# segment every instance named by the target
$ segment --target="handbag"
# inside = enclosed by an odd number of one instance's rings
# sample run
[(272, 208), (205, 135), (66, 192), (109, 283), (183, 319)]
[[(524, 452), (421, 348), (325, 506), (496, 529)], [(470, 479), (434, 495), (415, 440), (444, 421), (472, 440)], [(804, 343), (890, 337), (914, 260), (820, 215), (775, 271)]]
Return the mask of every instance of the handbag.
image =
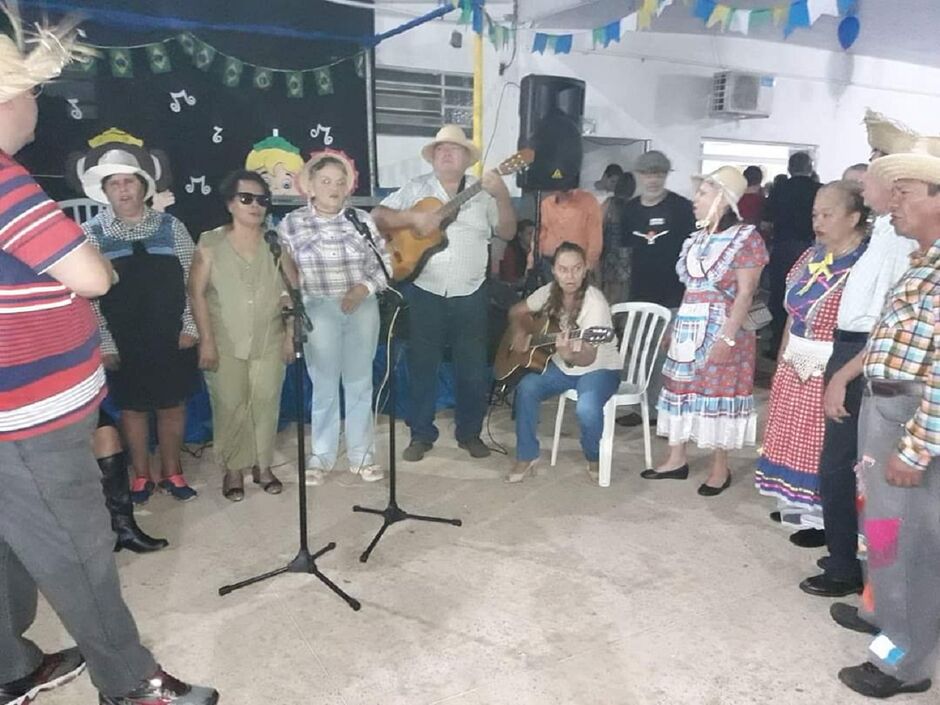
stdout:
[(750, 331), (757, 331), (762, 329), (772, 322), (772, 315), (766, 303), (760, 300), (755, 297), (742, 324), (742, 329)]

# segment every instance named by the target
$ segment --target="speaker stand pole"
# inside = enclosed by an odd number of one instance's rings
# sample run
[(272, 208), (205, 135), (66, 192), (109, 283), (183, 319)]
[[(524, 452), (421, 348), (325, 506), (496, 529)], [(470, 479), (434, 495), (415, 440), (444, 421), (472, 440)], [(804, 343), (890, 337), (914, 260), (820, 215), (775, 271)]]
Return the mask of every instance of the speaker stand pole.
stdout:
[(533, 267), (524, 281), (523, 295), (525, 298), (544, 283), (542, 273), (542, 255), (540, 249), (541, 205), (542, 197), (542, 190), (538, 188), (535, 191), (535, 205), (534, 228), (531, 246), (531, 251), (533, 259)]

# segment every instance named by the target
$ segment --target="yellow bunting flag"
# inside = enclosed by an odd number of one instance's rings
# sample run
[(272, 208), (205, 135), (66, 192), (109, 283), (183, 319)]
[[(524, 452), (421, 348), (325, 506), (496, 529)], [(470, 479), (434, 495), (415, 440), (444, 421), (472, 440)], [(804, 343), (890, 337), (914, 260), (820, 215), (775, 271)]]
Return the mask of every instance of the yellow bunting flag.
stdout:
[(775, 6), (772, 8), (773, 20), (776, 25), (780, 24), (787, 21), (789, 17), (790, 7), (791, 7), (789, 3), (781, 5)]
[(716, 4), (707, 22), (706, 26), (710, 28), (720, 23), (723, 29), (726, 28), (731, 17), (732, 8), (726, 5)]

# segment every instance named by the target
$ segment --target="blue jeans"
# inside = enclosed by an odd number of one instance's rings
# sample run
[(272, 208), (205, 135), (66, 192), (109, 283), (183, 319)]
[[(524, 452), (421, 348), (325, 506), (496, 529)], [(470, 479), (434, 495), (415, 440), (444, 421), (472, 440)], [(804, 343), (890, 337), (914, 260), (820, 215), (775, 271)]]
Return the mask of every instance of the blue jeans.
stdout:
[(551, 361), (543, 374), (528, 374), (522, 379), (515, 392), (515, 415), (517, 442), (516, 458), (521, 461), (529, 461), (538, 458), (540, 449), (537, 433), (541, 401), (551, 397), (556, 397), (568, 390), (575, 389), (578, 394), (576, 411), (581, 433), (581, 447), (588, 462), (596, 462), (599, 458), (599, 445), (603, 430), (603, 407), (619, 387), (620, 379), (619, 370), (602, 369), (582, 375), (567, 375)]
[(458, 442), (465, 442), (480, 437), (485, 412), (489, 381), (486, 364), (487, 329), (488, 325), (486, 283), (469, 296), (453, 297), (438, 296), (413, 285), (403, 289), (409, 308), (409, 335), (408, 359), (410, 386), (410, 417), (408, 421), (412, 441), (435, 442), (440, 434), (434, 423), (438, 390), (438, 372), (445, 347), (450, 347), (455, 374), (455, 435)]
[(379, 312), (376, 298), (370, 294), (351, 314), (342, 313), (339, 298), (311, 298), (304, 301), (314, 329), (309, 335), (304, 350), (308, 373), (313, 385), (313, 395), (311, 415), (312, 443), (311, 469), (331, 470), (337, 459), (341, 424), (340, 405), (340, 384), (342, 380), (345, 420), (346, 451), (350, 468), (361, 468), (374, 464), (374, 431), (372, 411), (373, 378), (372, 368), (379, 332)]

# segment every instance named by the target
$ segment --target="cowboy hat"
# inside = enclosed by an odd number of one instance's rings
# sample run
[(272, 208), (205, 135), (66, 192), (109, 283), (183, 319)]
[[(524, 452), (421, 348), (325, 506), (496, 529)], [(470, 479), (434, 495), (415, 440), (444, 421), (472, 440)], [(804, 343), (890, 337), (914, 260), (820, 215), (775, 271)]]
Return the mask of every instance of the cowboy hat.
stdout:
[(740, 170), (734, 167), (725, 165), (708, 174), (693, 176), (693, 180), (698, 182), (705, 181), (710, 183), (717, 187), (722, 193), (735, 213), (740, 216), (737, 205), (747, 186), (747, 181)]
[(108, 204), (109, 201), (103, 190), (103, 180), (110, 176), (121, 174), (136, 175), (142, 178), (147, 184), (145, 200), (149, 199), (156, 193), (156, 184), (153, 176), (143, 168), (135, 155), (128, 151), (116, 148), (102, 154), (96, 165), (89, 168), (80, 177), (85, 194), (90, 198), (102, 204)]
[(920, 181), (930, 184), (940, 184), (940, 137), (919, 137), (913, 144), (909, 152), (892, 154), (875, 159), (870, 165), (869, 172), (876, 178), (890, 184), (898, 180), (906, 179)]
[(864, 120), (868, 135), (868, 141), (871, 148), (886, 155), (902, 152), (907, 152), (911, 150), (919, 135), (909, 127), (880, 113), (867, 108)]
[(433, 156), (434, 150), (438, 144), (445, 143), (455, 144), (466, 149), (469, 154), (470, 161), (468, 166), (474, 164), (480, 160), (481, 153), (478, 147), (471, 141), (467, 139), (464, 132), (458, 125), (449, 124), (443, 126), (437, 133), (434, 139), (422, 148), (421, 154), (425, 161), (429, 163), (433, 163)]
[(52, 27), (38, 25), (28, 34), (24, 31), (16, 2), (0, 2), (0, 11), (8, 18), (13, 37), (0, 33), (0, 102), (6, 102), (42, 83), (59, 76), (64, 66), (76, 56), (90, 56), (96, 53), (93, 49), (77, 44), (77, 19), (73, 17), (64, 19), (58, 26)]
[(304, 196), (308, 198), (312, 197), (313, 193), (312, 189), (313, 169), (323, 158), (332, 158), (341, 162), (347, 175), (348, 185), (347, 195), (355, 192), (358, 181), (358, 171), (352, 158), (342, 150), (328, 148), (312, 152), (309, 159), (304, 165), (296, 178), (296, 188)]

